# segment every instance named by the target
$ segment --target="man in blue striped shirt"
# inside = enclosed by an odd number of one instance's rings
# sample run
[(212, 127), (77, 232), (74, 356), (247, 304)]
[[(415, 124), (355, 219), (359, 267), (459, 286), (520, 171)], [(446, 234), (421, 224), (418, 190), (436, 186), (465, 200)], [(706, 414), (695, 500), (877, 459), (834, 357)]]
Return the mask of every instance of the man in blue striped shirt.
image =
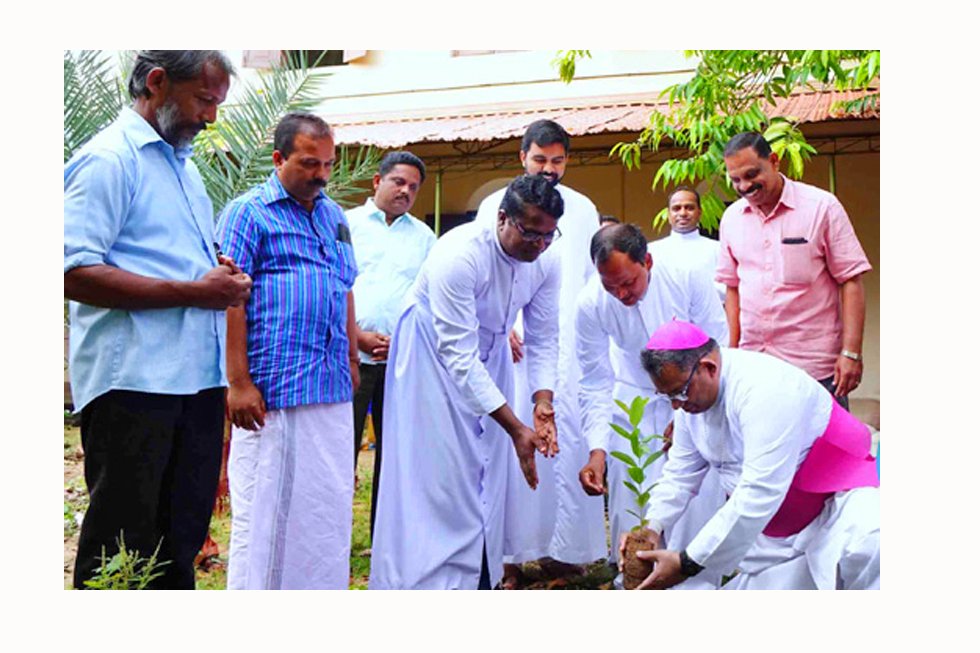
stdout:
[(371, 531), (373, 535), (383, 450), (383, 413), (385, 377), (390, 340), (405, 300), (436, 238), (430, 226), (408, 213), (425, 178), (425, 167), (421, 159), (408, 151), (392, 151), (384, 156), (373, 179), (375, 193), (363, 205), (347, 210), (359, 273), (353, 289), (355, 298), (361, 385), (354, 398), (355, 464), (361, 442), (368, 409), (370, 403), (376, 446), (371, 505)]
[(222, 246), (254, 280), (253, 296), (245, 308), (228, 312), (228, 413), (234, 425), (229, 460), (229, 476), (232, 504), (232, 527), (228, 580), (228, 589), (344, 589), (348, 587), (353, 488), (352, 423), (352, 396), (357, 376), (354, 315), (349, 297), (357, 271), (348, 224), (341, 208), (323, 192), (336, 157), (332, 129), (315, 115), (295, 113), (285, 116), (275, 131), (273, 161), (276, 168), (267, 181), (229, 203), (219, 219), (218, 232)]

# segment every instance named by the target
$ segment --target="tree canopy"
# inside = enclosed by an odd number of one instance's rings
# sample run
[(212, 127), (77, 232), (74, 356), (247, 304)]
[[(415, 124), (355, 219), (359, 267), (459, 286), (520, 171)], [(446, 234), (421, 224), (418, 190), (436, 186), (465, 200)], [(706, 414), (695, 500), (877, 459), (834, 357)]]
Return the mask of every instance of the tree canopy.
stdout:
[[(795, 116), (768, 116), (765, 107), (775, 107), (779, 98), (786, 98), (800, 90), (862, 90), (856, 100), (840, 103), (833, 109), (840, 114), (861, 116), (870, 111), (877, 113), (880, 107), (880, 50), (689, 50), (684, 56), (699, 59), (694, 75), (689, 81), (668, 86), (659, 95), (667, 100), (665, 110), (652, 112), (648, 125), (633, 142), (620, 142), (611, 149), (610, 156), (618, 156), (627, 169), (639, 169), (644, 150), (657, 152), (670, 147), (684, 149), (683, 154), (663, 161), (652, 182), (652, 188), (706, 182), (706, 192), (702, 193), (703, 227), (716, 230), (726, 202), (736, 198), (725, 173), (722, 152), (727, 141), (738, 132), (761, 131), (779, 158), (788, 160), (787, 173), (797, 179), (803, 176), (805, 164), (816, 151), (806, 140)], [(558, 51), (554, 63), (566, 84), (574, 78), (576, 61), (592, 56), (588, 50)], [(667, 218), (666, 206), (654, 219), (654, 226), (662, 225)]]

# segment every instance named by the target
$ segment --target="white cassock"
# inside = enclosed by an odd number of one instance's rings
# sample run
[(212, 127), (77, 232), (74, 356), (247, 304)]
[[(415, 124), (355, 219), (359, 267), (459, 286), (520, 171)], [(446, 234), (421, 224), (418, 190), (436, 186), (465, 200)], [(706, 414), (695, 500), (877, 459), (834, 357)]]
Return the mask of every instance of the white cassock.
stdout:
[[(681, 267), (654, 257), (647, 292), (637, 304), (628, 307), (604, 290), (598, 275), (590, 281), (579, 297), (577, 309), (577, 354), (583, 371), (578, 394), (585, 436), (590, 450), (619, 451), (632, 455), (628, 441), (614, 432), (609, 425), (611, 420), (629, 431), (628, 417), (613, 401), (618, 400), (629, 406), (636, 395), (649, 399), (640, 428), (642, 435), (662, 434), (674, 415), (670, 402), (659, 398), (649, 376), (642, 367), (640, 356), (650, 336), (658, 327), (674, 318), (694, 323), (719, 342), (728, 342), (727, 320), (709, 277), (688, 266)], [(618, 558), (617, 548), (620, 535), (639, 524), (639, 519), (626, 511), (638, 512), (632, 493), (622, 484), (627, 478), (625, 463), (607, 455), (608, 506), (613, 562)], [(708, 475), (697, 497), (683, 516), (669, 530), (667, 542), (686, 539), (697, 531), (725, 500), (715, 473)], [(658, 480), (666, 457), (662, 457), (647, 470), (647, 484)], [(659, 448), (659, 440), (650, 443)]]
[(686, 549), (691, 559), (716, 573), (729, 574), (736, 569), (740, 572), (724, 589), (876, 589), (880, 587), (879, 528), (879, 488), (865, 487), (832, 493), (815, 519), (796, 534), (785, 537), (770, 537), (762, 533), (781, 505), (795, 474), (816, 440), (828, 427), (834, 400), (830, 393), (803, 371), (768, 354), (722, 347), (720, 389), (716, 403), (702, 414), (676, 413), (673, 446), (659, 485), (654, 488), (647, 516), (655, 530), (674, 523), (683, 513), (691, 495), (710, 468), (717, 471), (728, 500), (689, 542), (674, 545)]
[(559, 273), (555, 259), (543, 257), (529, 264), (508, 257), (501, 247), (495, 230), (471, 223), (456, 228), (437, 241), (424, 264), (393, 334), (386, 377), (385, 446), (372, 551), (370, 589), (477, 589), (485, 544), (492, 586), (499, 582), (502, 570), (503, 512), (508, 460), (517, 458), (510, 438), (488, 414), (509, 402), (513, 391), (508, 335), (519, 311), (523, 309), (529, 386), (538, 389), (554, 388), (557, 353), (556, 332)]
[(723, 304), (726, 296), (726, 284), (714, 281), (717, 270), (720, 242), (703, 236), (696, 230), (685, 233), (673, 231), (666, 237), (652, 242), (650, 250), (655, 260), (662, 260), (681, 265), (689, 266), (705, 275), (713, 284)]
[[(543, 255), (560, 259), (561, 279), (558, 344), (558, 382), (554, 401), (560, 453), (545, 464), (538, 489), (533, 492), (528, 488), (515, 458), (511, 463), (508, 473), (505, 538), (505, 561), (518, 563), (547, 556), (570, 563), (587, 563), (608, 556), (603, 499), (584, 494), (578, 481), (578, 472), (588, 460), (588, 447), (582, 434), (577, 399), (577, 388), (581, 372), (575, 354), (575, 300), (594, 271), (589, 252), (592, 237), (599, 227), (597, 208), (586, 196), (560, 183), (556, 188), (564, 199), (564, 213), (558, 223), (562, 236)], [(475, 221), (484, 224), (495, 224), (505, 188), (492, 194), (481, 203)], [(516, 413), (522, 421), (530, 420), (532, 405), (528, 399), (525, 413)], [(521, 365), (516, 365), (515, 376), (521, 375)], [(524, 381), (517, 379), (514, 384), (520, 388)]]

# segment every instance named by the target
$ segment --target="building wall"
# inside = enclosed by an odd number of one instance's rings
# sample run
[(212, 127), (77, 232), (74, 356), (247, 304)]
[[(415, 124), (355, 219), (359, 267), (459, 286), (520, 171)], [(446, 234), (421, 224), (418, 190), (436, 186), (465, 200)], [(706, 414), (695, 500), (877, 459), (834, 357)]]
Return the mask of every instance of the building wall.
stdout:
[[(880, 399), (880, 243), (879, 230), (880, 164), (878, 152), (855, 154), (838, 154), (833, 157), (836, 169), (837, 194), (848, 213), (873, 269), (863, 279), (866, 298), (866, 315), (864, 348), (865, 366), (863, 382), (853, 394), (853, 398)], [(638, 170), (628, 171), (617, 161), (605, 161), (600, 158), (585, 165), (570, 163), (563, 182), (590, 197), (601, 213), (608, 213), (641, 227), (651, 240), (665, 236), (667, 231), (653, 229), (652, 218), (666, 205), (666, 194), (659, 188), (653, 191), (650, 186), (657, 169), (656, 163), (645, 164)], [(442, 180), (442, 214), (464, 213), (476, 207), (479, 200), (521, 172), (517, 152), (519, 144), (514, 140), (494, 150), (512, 154), (513, 166), (492, 170), (467, 170), (456, 167), (444, 170)], [(417, 196), (413, 214), (421, 218), (434, 212), (438, 158), (452, 153), (445, 145), (425, 145), (406, 147), (420, 156), (429, 164), (428, 178)], [(825, 189), (830, 189), (830, 155), (817, 155), (807, 164), (803, 181)], [(625, 136), (611, 135), (572, 140), (572, 151), (586, 143), (590, 147), (610, 147)]]

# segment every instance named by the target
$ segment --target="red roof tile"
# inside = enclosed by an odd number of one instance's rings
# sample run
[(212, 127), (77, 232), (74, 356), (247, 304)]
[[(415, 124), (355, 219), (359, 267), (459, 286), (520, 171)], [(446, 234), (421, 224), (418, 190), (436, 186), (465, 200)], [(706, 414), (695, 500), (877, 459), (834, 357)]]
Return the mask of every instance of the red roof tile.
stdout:
[[(414, 143), (505, 140), (520, 137), (530, 123), (541, 118), (550, 118), (561, 124), (573, 136), (592, 134), (641, 131), (648, 123), (652, 110), (666, 110), (666, 101), (649, 94), (642, 94), (560, 101), (544, 101), (461, 107), (449, 109), (418, 110), (400, 113), (329, 115), (322, 116), (334, 127), (338, 144), (360, 144), (392, 148)], [(864, 93), (856, 92), (817, 91), (799, 92), (786, 99), (778, 99), (775, 106), (765, 105), (767, 115), (794, 116), (804, 123), (843, 119), (877, 118), (879, 114), (877, 109), (867, 110), (861, 115), (842, 116), (830, 113), (833, 103), (859, 98)]]

